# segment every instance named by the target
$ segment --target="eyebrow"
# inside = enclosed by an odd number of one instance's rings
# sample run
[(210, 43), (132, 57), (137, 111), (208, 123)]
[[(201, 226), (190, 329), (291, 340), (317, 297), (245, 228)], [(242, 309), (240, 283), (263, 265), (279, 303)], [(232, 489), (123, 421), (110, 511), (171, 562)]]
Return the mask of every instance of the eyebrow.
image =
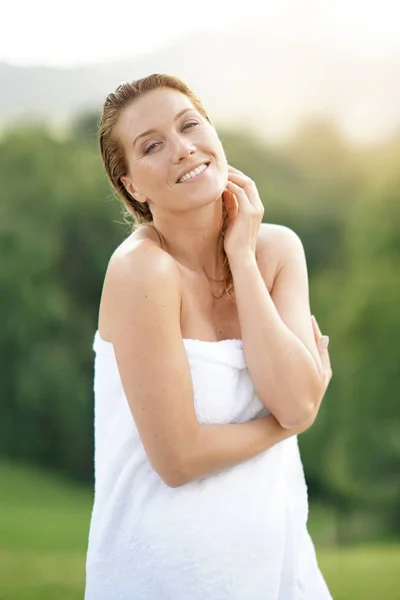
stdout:
[[(138, 135), (134, 140), (133, 144), (134, 146), (139, 139), (157, 131), (153, 128), (146, 131)], [(194, 110), (195, 110), (194, 107), (189, 107), (191, 108), (186, 108), (182, 110), (174, 117), (174, 121), (177, 121), (181, 116), (187, 112)]]

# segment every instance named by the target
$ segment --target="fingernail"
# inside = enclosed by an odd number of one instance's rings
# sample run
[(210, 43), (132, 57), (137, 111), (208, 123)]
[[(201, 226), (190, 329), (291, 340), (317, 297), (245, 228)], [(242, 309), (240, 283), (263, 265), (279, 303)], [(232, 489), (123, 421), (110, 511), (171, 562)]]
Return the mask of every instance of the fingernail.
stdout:
[(329, 342), (329, 336), (323, 335), (320, 340), (320, 345), (322, 348), (326, 348), (328, 346)]

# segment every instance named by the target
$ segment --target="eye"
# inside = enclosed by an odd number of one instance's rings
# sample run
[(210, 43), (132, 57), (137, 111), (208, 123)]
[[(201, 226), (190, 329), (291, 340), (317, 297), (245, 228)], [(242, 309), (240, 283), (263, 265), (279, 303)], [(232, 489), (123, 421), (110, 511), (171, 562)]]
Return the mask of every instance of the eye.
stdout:
[(159, 144), (160, 143), (153, 143), (144, 149), (144, 154), (147, 154), (153, 151)]
[(199, 122), (197, 121), (188, 121), (183, 127), (183, 129), (186, 129), (191, 128), (197, 125), (199, 125)]

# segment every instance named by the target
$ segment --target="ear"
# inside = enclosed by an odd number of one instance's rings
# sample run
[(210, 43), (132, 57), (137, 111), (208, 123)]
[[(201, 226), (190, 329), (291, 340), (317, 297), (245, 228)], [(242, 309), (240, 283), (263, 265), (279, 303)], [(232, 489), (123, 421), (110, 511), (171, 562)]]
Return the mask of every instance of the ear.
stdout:
[(137, 201), (141, 203), (144, 203), (148, 201), (147, 197), (143, 195), (138, 193), (135, 189), (132, 183), (129, 178), (128, 178), (124, 176), (122, 178), (121, 176), (121, 181), (125, 188), (128, 193)]

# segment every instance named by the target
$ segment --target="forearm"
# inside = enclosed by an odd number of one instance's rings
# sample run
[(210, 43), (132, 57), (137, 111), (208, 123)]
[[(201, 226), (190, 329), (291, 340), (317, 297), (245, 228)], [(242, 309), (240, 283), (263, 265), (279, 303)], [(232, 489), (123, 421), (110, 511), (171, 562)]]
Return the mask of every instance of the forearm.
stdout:
[(232, 467), (256, 456), (283, 440), (296, 434), (298, 431), (285, 429), (280, 425), (273, 415), (268, 415), (243, 423), (221, 424), (204, 424), (199, 426), (198, 434), (181, 470), (180, 485), (202, 478)]
[(308, 419), (320, 395), (321, 380), (316, 363), (307, 348), (285, 324), (280, 317), (258, 268), (255, 257), (245, 255), (239, 259), (230, 261), (235, 290), (235, 294), (243, 341), (243, 346), (249, 371), (258, 396), (264, 405), (278, 420), (285, 427), (293, 427)]

